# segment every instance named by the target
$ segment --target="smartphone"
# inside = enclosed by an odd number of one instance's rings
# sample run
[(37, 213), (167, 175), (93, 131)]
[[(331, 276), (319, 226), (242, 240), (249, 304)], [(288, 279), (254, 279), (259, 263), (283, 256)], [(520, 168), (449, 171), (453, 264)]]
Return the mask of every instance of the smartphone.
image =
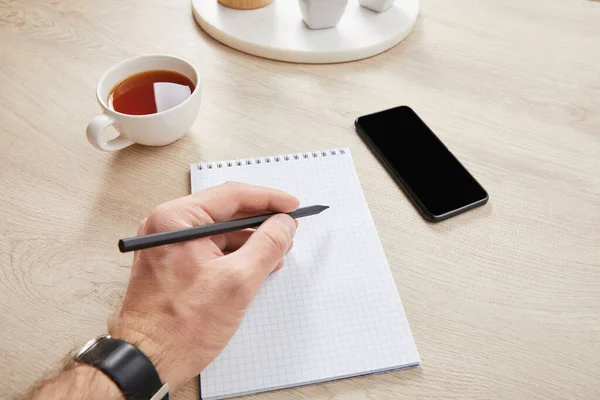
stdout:
[(488, 201), (488, 195), (485, 190), (414, 111), (408, 106), (398, 107), (360, 117), (355, 122), (357, 132), (374, 153), (386, 167), (425, 219), (434, 222), (441, 221), (484, 204)]

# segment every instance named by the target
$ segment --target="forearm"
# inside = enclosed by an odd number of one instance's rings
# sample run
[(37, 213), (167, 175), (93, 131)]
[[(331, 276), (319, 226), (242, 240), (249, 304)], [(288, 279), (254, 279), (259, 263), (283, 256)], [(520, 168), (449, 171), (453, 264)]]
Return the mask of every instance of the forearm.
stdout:
[(123, 396), (117, 386), (105, 375), (100, 371), (92, 367), (82, 364), (78, 364), (73, 361), (68, 361), (65, 366), (59, 374), (52, 378), (40, 381), (22, 400), (123, 400)]
[[(51, 377), (40, 380), (32, 387), (26, 395), (18, 398), (18, 400), (124, 400), (121, 390), (110, 378), (98, 369), (89, 365), (76, 361), (72, 356), (68, 356), (59, 369), (58, 373)], [(153, 362), (159, 374), (166, 379), (170, 379), (171, 392), (176, 391), (178, 379), (168, 372), (177, 370), (167, 361), (174, 359), (169, 354), (153, 343), (151, 339), (137, 332), (133, 328), (126, 329), (120, 318), (116, 316), (109, 325), (109, 332), (112, 338), (121, 339), (137, 347)], [(131, 315), (128, 319), (130, 326), (143, 325), (143, 321), (139, 321)], [(193, 374), (182, 371), (183, 376), (190, 378)]]

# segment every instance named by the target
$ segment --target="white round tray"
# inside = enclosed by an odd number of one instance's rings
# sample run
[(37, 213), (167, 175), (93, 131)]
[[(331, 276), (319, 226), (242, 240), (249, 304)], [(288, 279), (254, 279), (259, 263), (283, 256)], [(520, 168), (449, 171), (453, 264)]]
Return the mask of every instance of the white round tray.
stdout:
[(226, 7), (213, 0), (192, 0), (194, 19), (213, 38), (235, 49), (258, 56), (283, 61), (303, 63), (330, 63), (352, 61), (373, 56), (389, 49), (403, 40), (410, 32), (416, 21), (419, 9), (419, 0), (397, 0), (391, 8), (382, 13), (377, 13), (359, 6), (358, 0), (349, 0), (346, 12), (337, 27), (323, 30), (311, 30), (303, 23), (297, 0), (275, 0), (268, 6), (254, 10), (237, 10)]

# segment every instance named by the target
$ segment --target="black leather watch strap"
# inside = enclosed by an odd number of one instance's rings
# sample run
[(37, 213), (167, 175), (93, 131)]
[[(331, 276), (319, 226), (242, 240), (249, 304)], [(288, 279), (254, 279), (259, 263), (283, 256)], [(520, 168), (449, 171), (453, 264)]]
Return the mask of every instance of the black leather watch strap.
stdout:
[[(97, 339), (83, 349), (75, 358), (78, 361), (97, 368), (110, 378), (120, 389), (127, 400), (149, 400), (164, 386), (156, 369), (152, 363), (144, 353), (136, 347), (123, 340), (115, 339), (106, 336)], [(169, 400), (168, 392), (162, 399)]]

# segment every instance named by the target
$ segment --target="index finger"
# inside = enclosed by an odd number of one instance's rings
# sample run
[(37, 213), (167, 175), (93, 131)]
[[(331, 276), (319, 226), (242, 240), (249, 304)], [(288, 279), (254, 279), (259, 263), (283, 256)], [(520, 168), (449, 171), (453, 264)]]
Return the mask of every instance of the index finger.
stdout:
[(224, 221), (230, 219), (237, 211), (254, 212), (260, 212), (265, 211), (286, 213), (291, 212), (297, 209), (299, 205), (298, 199), (287, 193), (276, 189), (242, 183), (236, 182), (229, 182), (195, 193), (189, 196), (190, 205), (194, 208), (199, 208), (206, 212), (215, 222)]

